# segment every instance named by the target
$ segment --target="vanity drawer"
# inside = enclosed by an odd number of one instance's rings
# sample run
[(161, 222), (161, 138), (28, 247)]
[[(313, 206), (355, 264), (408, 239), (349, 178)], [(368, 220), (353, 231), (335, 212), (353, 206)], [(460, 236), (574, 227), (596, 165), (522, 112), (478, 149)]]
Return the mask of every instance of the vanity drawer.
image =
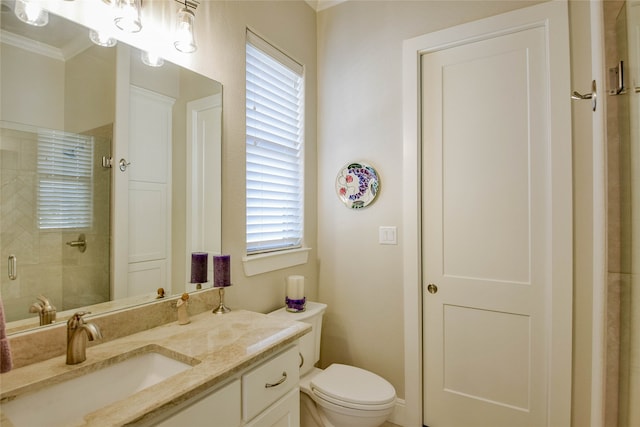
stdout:
[(299, 368), (298, 364), (299, 358), (297, 345), (281, 353), (250, 371), (242, 376), (243, 418), (245, 422), (250, 420), (270, 405), (275, 402), (289, 391), (298, 386), (299, 382)]

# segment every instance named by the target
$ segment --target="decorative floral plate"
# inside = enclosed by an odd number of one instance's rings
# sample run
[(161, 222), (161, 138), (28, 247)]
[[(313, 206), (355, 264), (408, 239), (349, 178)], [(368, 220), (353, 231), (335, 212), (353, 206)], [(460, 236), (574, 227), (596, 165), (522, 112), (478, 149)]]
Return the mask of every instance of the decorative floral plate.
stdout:
[(364, 208), (374, 201), (380, 189), (380, 182), (379, 177), (376, 171), (372, 166), (359, 162), (354, 162), (346, 165), (339, 171), (336, 180), (336, 190), (340, 199), (348, 208), (355, 209)]

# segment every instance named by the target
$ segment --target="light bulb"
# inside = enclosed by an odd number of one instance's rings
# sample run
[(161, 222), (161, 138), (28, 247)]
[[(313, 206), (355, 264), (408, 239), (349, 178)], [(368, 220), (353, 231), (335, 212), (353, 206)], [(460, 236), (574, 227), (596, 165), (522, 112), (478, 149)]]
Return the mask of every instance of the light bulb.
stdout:
[(118, 9), (116, 18), (114, 20), (115, 25), (121, 30), (134, 33), (135, 32), (139, 32), (142, 28), (141, 17), (140, 19), (141, 11), (141, 0), (118, 0)]
[(194, 32), (194, 25), (195, 17), (194, 13), (186, 8), (181, 8), (178, 13), (176, 25), (174, 46), (180, 51), (186, 53), (191, 53), (197, 50)]
[(28, 24), (39, 27), (47, 25), (49, 19), (48, 12), (32, 2), (27, 0), (16, 0), (15, 2), (14, 11), (15, 15), (22, 21)]
[(161, 57), (155, 54), (146, 51), (142, 51), (144, 52), (141, 52), (141, 59), (144, 64), (153, 67), (159, 67), (163, 65), (165, 60)]
[(111, 35), (104, 32), (105, 31), (90, 30), (89, 35), (91, 41), (97, 45), (105, 47), (112, 47), (116, 45), (117, 41), (115, 38), (111, 37)]

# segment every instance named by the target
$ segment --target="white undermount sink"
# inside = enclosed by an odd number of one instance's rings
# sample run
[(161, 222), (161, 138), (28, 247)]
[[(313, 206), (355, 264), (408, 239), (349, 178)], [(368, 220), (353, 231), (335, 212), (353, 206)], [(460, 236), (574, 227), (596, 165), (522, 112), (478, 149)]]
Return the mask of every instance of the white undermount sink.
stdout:
[(151, 349), (130, 357), (87, 373), (18, 397), (0, 405), (3, 415), (11, 421), (15, 427), (28, 426), (61, 426), (81, 424), (85, 415), (115, 402), (123, 399), (179, 373), (191, 368), (197, 361), (186, 363)]

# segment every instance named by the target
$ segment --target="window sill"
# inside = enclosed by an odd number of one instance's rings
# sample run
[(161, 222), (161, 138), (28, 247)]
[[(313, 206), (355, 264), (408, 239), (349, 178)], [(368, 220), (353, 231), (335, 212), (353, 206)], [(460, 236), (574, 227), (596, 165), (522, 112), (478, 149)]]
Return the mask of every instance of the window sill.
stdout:
[(244, 271), (246, 276), (251, 276), (308, 263), (308, 255), (311, 248), (305, 247), (291, 250), (245, 256), (242, 258)]

